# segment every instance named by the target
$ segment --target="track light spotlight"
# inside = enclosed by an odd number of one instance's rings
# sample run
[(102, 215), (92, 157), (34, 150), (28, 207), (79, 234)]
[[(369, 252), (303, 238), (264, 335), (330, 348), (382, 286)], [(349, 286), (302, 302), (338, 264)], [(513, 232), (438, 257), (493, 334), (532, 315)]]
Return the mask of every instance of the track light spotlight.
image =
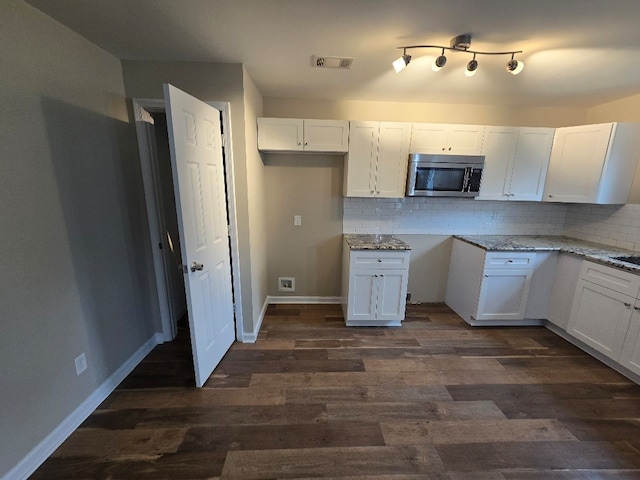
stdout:
[(478, 63), (475, 59), (476, 55), (474, 53), (474, 56), (472, 60), (468, 62), (465, 72), (465, 75), (468, 77), (474, 76), (476, 72), (478, 67)]
[(439, 71), (446, 64), (447, 60), (446, 56), (444, 54), (444, 49), (443, 47), (441, 55), (437, 57), (434, 61), (432, 65), (432, 70), (435, 72)]
[(411, 56), (406, 54), (406, 49), (404, 49), (403, 54), (402, 56), (395, 60), (392, 64), (396, 72), (397, 73), (401, 72), (409, 64), (411, 60)]
[(520, 61), (514, 59), (514, 54), (512, 54), (512, 59), (507, 62), (506, 66), (506, 70), (510, 73), (514, 75), (518, 75), (524, 68), (524, 62)]

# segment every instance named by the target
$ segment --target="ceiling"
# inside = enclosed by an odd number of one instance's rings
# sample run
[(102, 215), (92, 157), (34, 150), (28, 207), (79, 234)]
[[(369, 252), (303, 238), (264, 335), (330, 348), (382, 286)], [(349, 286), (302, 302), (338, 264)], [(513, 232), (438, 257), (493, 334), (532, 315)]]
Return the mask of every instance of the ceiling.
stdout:
[[(591, 106), (640, 92), (640, 0), (220, 0), (27, 0), (28, 2), (120, 59), (189, 61), (243, 63), (264, 97), (275, 97), (402, 102), (498, 104), (520, 106)], [(400, 55), (397, 46), (421, 44), (449, 45), (451, 37), (465, 33), (472, 34), (472, 49), (484, 51), (522, 50), (526, 69), (516, 77), (505, 72), (506, 56), (480, 57), (477, 75), (468, 79), (463, 73), (471, 54), (452, 52), (444, 69), (436, 73), (430, 67), (439, 50), (412, 50), (413, 62), (397, 75), (390, 63)], [(312, 68), (311, 55), (355, 57), (351, 70)]]

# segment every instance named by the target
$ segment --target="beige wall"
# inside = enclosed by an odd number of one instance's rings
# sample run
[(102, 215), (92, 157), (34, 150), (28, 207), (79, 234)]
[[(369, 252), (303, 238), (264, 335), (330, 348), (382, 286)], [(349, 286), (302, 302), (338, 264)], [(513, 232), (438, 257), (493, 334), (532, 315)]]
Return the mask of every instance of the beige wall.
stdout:
[(552, 107), (538, 108), (528, 108), (501, 106), (456, 104), (434, 104), (346, 101), (274, 98), (265, 97), (264, 102), (265, 116), (280, 117), (357, 120), (399, 121), (416, 122), (451, 123), (516, 126), (547, 126), (552, 127), (583, 124), (585, 119), (585, 110), (580, 108), (556, 108)]
[[(0, 1), (0, 57), (3, 63), (0, 78), (0, 166), (0, 246), (0, 363), (3, 367), (0, 382), (0, 478), (50, 434), (154, 334), (152, 295), (154, 287), (149, 281), (147, 266), (150, 255), (136, 146), (128, 119), (120, 61), (20, 0)], [(77, 377), (73, 359), (85, 351), (88, 369)]]
[(262, 116), (262, 97), (248, 73), (243, 69), (246, 156), (247, 170), (247, 185), (249, 224), (249, 244), (251, 260), (251, 292), (252, 298), (254, 325), (262, 311), (266, 307), (267, 291), (267, 233), (266, 228), (267, 222), (265, 200), (265, 168), (257, 148), (257, 117)]
[(242, 64), (225, 64), (194, 62), (166, 62), (122, 61), (126, 95), (130, 98), (163, 98), (163, 83), (169, 83), (204, 101), (230, 102), (233, 143), (232, 141), (234, 169), (235, 204), (237, 219), (242, 299), (243, 332), (252, 332), (262, 305), (253, 305), (251, 251), (250, 238), (251, 222), (249, 206), (248, 179), (250, 175), (247, 157), (247, 145), (245, 141), (244, 74)]
[[(321, 296), (339, 296), (341, 283), (342, 225), (342, 184), (343, 156), (281, 154), (263, 154), (265, 166), (267, 231), (268, 235), (268, 282), (270, 295)], [(296, 289), (294, 293), (278, 292), (277, 277), (296, 277)], [(302, 226), (293, 226), (293, 215), (302, 215)]]

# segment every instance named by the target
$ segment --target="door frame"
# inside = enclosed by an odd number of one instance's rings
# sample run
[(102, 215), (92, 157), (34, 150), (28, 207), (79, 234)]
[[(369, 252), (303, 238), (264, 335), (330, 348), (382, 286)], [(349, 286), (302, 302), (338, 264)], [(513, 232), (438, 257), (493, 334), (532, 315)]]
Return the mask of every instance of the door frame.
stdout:
[[(157, 296), (162, 327), (162, 337), (165, 342), (173, 340), (177, 332), (171, 317), (166, 271), (168, 267), (165, 262), (165, 258), (158, 245), (163, 243), (164, 235), (162, 229), (164, 222), (159, 205), (161, 194), (159, 187), (158, 169), (154, 167), (157, 158), (156, 145), (142, 123), (150, 123), (150, 113), (165, 113), (165, 99), (154, 99), (134, 98), (132, 99), (143, 184), (153, 262)], [(240, 278), (238, 234), (235, 198), (231, 119), (229, 102), (204, 102), (220, 111), (223, 131), (223, 147), (226, 183), (226, 190), (232, 270), (232, 283), (234, 299), (234, 313), (236, 340), (243, 342), (241, 285)]]

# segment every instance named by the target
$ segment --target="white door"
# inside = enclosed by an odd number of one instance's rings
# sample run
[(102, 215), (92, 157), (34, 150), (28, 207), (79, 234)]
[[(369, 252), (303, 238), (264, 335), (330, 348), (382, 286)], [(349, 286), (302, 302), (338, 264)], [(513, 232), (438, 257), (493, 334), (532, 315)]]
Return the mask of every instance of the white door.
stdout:
[(476, 320), (520, 320), (524, 318), (532, 274), (532, 269), (511, 269), (492, 269), (484, 272), (478, 301)]
[(182, 258), (188, 268), (185, 274), (185, 286), (196, 381), (198, 387), (202, 386), (234, 341), (234, 320), (226, 205), (224, 171), (219, 111), (166, 83), (164, 88), (171, 157), (176, 195), (176, 206), (182, 245)]

